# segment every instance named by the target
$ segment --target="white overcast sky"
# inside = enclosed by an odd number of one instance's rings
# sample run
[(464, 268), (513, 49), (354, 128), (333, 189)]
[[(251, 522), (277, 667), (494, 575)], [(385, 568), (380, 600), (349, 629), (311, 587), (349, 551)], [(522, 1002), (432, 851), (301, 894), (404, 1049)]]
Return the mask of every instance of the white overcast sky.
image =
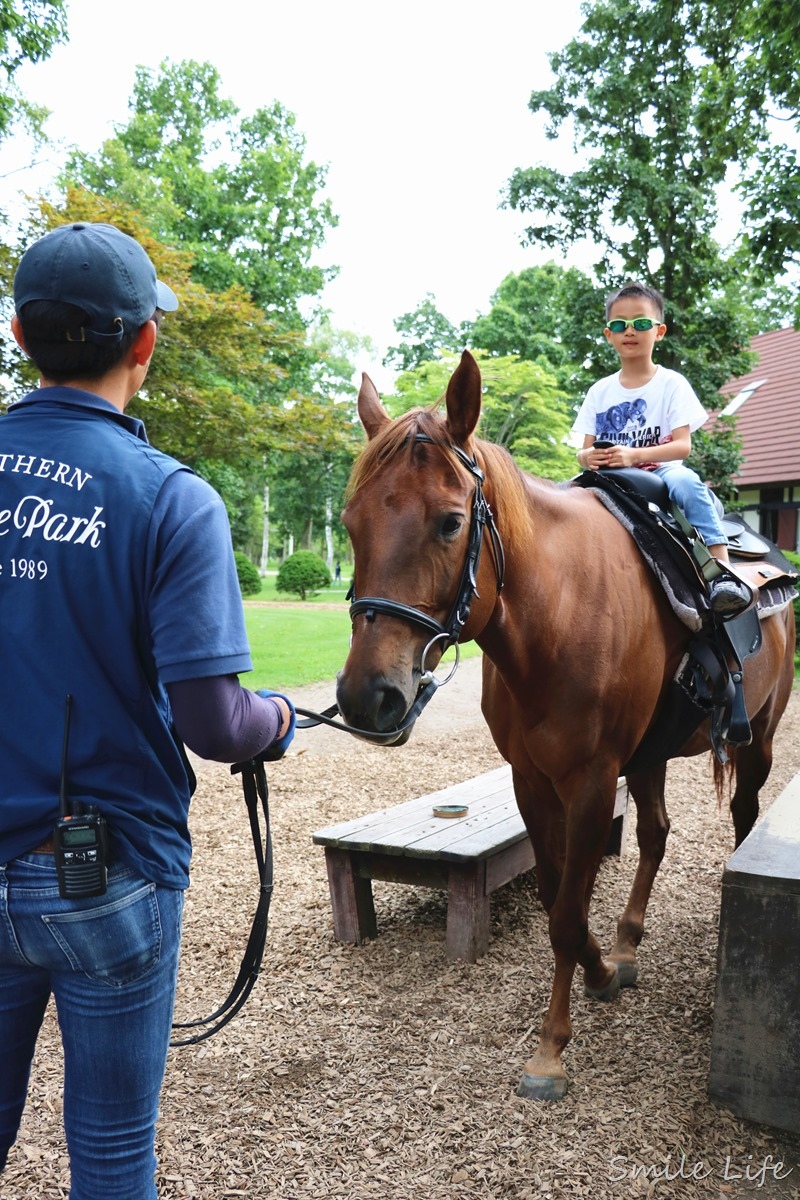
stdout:
[[(26, 97), (51, 109), (48, 131), (59, 143), (94, 152), (126, 116), (137, 64), (156, 69), (164, 59), (211, 61), (220, 73), (223, 91), (246, 114), (277, 99), (295, 113), (311, 159), (329, 167), (327, 192), (340, 219), (316, 260), (340, 266), (340, 274), (323, 295), (335, 325), (375, 339), (375, 361), (357, 364), (381, 383), (380, 357), (395, 338), (392, 319), (414, 308), (427, 292), (433, 292), (439, 307), (454, 323), (488, 310), (491, 294), (507, 274), (553, 256), (520, 247), (523, 217), (498, 208), (502, 188), (515, 168), (545, 161), (570, 170), (571, 149), (544, 138), (544, 119), (526, 108), (531, 91), (551, 83), (547, 52), (561, 48), (580, 29), (580, 0), (543, 4), (533, 0), (287, 0), (229, 0), (209, 6), (178, 0), (141, 0), (121, 8), (102, 0), (67, 0), (70, 39), (44, 63), (23, 68), (17, 78)], [(0, 207), (8, 209), (15, 194), (45, 188), (64, 155), (56, 147), (36, 169), (28, 169), (30, 149), (17, 138), (0, 149)]]

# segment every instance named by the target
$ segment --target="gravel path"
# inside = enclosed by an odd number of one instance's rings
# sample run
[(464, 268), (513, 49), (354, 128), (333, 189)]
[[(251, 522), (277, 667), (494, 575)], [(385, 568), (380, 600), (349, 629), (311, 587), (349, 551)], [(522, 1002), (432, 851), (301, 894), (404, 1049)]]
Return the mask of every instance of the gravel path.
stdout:
[[(163, 1097), (159, 1139), (159, 1187), (162, 1200), (247, 1196), (257, 1200), (300, 1200), (346, 1196), (354, 1200), (409, 1200), (660, 1197), (688, 1200), (800, 1196), (800, 1140), (742, 1122), (707, 1102), (707, 1087), (721, 871), (733, 845), (729, 820), (716, 809), (708, 757), (671, 764), (667, 782), (672, 832), (649, 912), (648, 933), (641, 947), (639, 984), (608, 1006), (586, 1001), (577, 981), (573, 996), (574, 1039), (564, 1055), (571, 1086), (561, 1105), (537, 1105), (513, 1095), (548, 999), (553, 968), (545, 920), (529, 873), (493, 896), (490, 952), (474, 966), (445, 960), (445, 898), (442, 892), (375, 883), (379, 938), (360, 948), (334, 942), (323, 856), (310, 840), (314, 829), (469, 778), (500, 764), (479, 711), (479, 659), (463, 662), (454, 681), (435, 696), (405, 748), (377, 748), (323, 729), (299, 732), (289, 756), (269, 769), (276, 882), (263, 972), (245, 1009), (220, 1035), (198, 1047), (171, 1051)], [(235, 977), (257, 897), (257, 879), (238, 782), (225, 768), (202, 763), (192, 816), (196, 848), (177, 1004), (180, 1019), (207, 1014), (221, 1001)], [(22, 1134), (0, 1183), (0, 1200), (67, 1197), (68, 1172), (60, 1124), (60, 1056), (51, 1012), (40, 1039)], [(636, 864), (632, 851), (602, 864), (592, 911), (592, 926), (608, 946)], [(761, 799), (765, 808), (800, 769), (800, 695), (795, 692), (776, 739), (776, 765)], [(322, 708), (333, 701), (333, 684), (300, 691), (294, 697), (303, 707)]]

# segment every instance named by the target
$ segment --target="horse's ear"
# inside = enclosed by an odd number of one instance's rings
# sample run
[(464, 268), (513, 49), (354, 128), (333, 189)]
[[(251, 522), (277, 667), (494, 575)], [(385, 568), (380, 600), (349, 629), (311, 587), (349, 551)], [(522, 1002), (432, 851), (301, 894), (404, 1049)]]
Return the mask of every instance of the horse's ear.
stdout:
[(386, 423), (392, 421), (382, 405), (377, 389), (368, 375), (365, 372), (362, 376), (362, 383), (359, 391), (357, 405), (358, 414), (369, 440), (373, 439)]
[(482, 390), (480, 370), (476, 361), (469, 351), (464, 350), (459, 364), (449, 381), (446, 394), (447, 426), (452, 439), (457, 444), (463, 446), (467, 444), (477, 425), (481, 409), (481, 396)]

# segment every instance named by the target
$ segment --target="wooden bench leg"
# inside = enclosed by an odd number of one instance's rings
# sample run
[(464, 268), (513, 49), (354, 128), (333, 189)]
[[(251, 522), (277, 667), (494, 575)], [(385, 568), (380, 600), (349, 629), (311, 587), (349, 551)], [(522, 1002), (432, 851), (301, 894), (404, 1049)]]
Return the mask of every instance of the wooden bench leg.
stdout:
[(338, 941), (360, 944), (367, 938), (377, 937), (377, 927), (370, 879), (359, 877), (353, 855), (347, 851), (326, 847), (325, 853), (335, 935)]
[(625, 851), (629, 830), (631, 810), (631, 805), (626, 786), (623, 793), (618, 790), (615, 806), (615, 814), (605, 852), (605, 856), (615, 856), (620, 857)]
[(624, 850), (625, 843), (627, 839), (627, 815), (614, 818), (605, 850), (605, 856), (613, 856), (620, 857)]
[(451, 864), (449, 872), (446, 942), (447, 957), (474, 962), (487, 952), (489, 943), (490, 915), (490, 899), (486, 892), (486, 860), (479, 860), (467, 866)]

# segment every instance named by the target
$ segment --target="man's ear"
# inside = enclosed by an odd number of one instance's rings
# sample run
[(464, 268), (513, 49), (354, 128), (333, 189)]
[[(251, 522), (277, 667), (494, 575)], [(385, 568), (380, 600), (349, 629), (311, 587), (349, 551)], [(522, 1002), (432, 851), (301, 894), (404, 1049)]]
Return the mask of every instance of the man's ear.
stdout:
[(21, 323), (16, 312), (11, 319), (11, 327), (12, 333), (16, 341), (25, 354), (29, 356), (25, 343)]
[(134, 362), (138, 365), (144, 365), (148, 363), (154, 351), (157, 334), (157, 327), (155, 321), (150, 320), (140, 327), (138, 334), (131, 347), (131, 352)]

